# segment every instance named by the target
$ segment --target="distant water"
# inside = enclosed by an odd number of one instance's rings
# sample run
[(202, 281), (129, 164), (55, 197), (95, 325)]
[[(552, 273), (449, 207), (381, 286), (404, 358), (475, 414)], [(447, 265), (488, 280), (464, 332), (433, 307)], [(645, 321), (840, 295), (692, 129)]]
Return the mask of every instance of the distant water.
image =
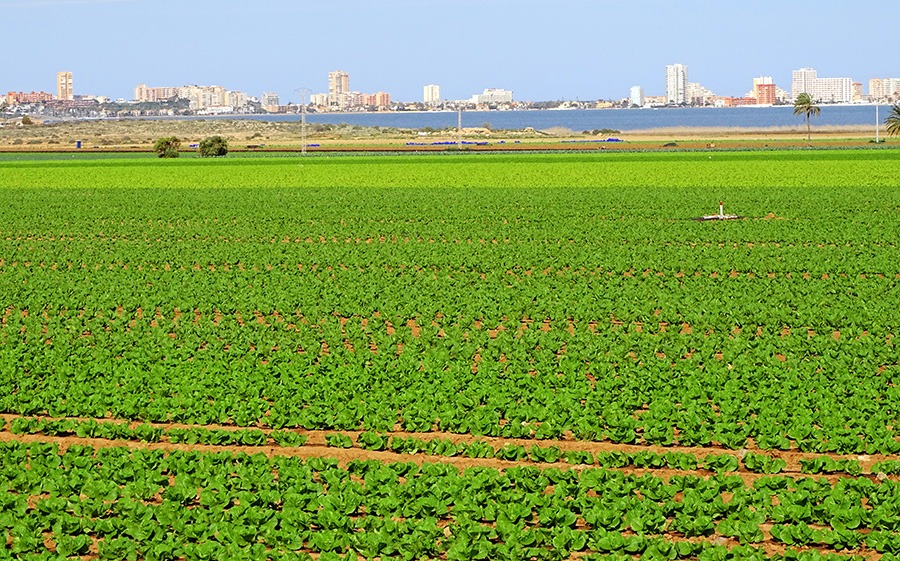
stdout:
[[(793, 115), (793, 106), (769, 107), (697, 108), (558, 110), (490, 111), (467, 111), (462, 114), (463, 127), (478, 127), (487, 124), (494, 129), (520, 129), (531, 127), (539, 130), (561, 127), (577, 131), (600, 129), (635, 130), (683, 127), (776, 127), (805, 126), (805, 117)], [(306, 120), (310, 123), (322, 123), (419, 129), (427, 127), (438, 129), (457, 126), (457, 112), (398, 112), (394, 113), (309, 113)], [(875, 125), (875, 105), (839, 106), (822, 105), (820, 116), (811, 118), (813, 126), (826, 125)], [(237, 117), (194, 117), (198, 119), (231, 119), (236, 118), (288, 122), (300, 121), (300, 115), (256, 115)], [(889, 107), (883, 105), (880, 110), (880, 121), (887, 116)]]

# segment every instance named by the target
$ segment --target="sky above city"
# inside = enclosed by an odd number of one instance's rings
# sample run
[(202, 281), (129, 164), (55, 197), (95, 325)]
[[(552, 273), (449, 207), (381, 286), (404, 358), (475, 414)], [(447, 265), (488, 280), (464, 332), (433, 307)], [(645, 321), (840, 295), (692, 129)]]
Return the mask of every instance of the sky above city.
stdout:
[(688, 81), (700, 83), (719, 95), (742, 96), (751, 89), (754, 76), (772, 76), (778, 86), (790, 91), (791, 70), (803, 67), (817, 68), (819, 77), (848, 77), (863, 83), (867, 93), (869, 78), (900, 76), (889, 22), (896, 12), (897, 0), (755, 0), (749, 3), (726, 0), (565, 0), (463, 0), (436, 2), (429, 0), (269, 0), (262, 2), (223, 0), (0, 0), (4, 23), (0, 75), (0, 91), (55, 91), (56, 71), (73, 71), (75, 93), (132, 99), (135, 86), (219, 85), (259, 97), (265, 90), (279, 93), (282, 103), (299, 100), (298, 87), (326, 93), (328, 72), (339, 69), (350, 73), (350, 89), (366, 93), (389, 92), (394, 100), (419, 101), (425, 84), (440, 84), (442, 99), (466, 99), (488, 87), (512, 90), (517, 101), (621, 99), (628, 96), (631, 85), (642, 85), (647, 95), (665, 94), (665, 65), (679, 62), (688, 66)]

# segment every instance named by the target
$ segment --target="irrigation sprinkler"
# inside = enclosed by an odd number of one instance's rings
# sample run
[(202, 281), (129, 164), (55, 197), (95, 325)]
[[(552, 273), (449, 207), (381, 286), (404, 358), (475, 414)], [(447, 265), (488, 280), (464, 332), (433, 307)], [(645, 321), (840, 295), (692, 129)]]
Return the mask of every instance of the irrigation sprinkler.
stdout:
[(730, 220), (742, 219), (743, 217), (738, 215), (732, 214), (724, 214), (724, 202), (720, 201), (719, 204), (719, 213), (715, 214), (705, 215), (697, 218), (694, 220), (703, 221)]

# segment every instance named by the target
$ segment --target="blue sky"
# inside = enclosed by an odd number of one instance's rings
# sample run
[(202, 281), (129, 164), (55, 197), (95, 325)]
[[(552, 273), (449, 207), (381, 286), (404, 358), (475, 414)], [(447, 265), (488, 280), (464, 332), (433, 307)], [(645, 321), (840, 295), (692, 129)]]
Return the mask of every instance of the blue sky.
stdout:
[(742, 95), (752, 88), (752, 77), (771, 74), (779, 86), (789, 90), (791, 70), (806, 66), (817, 68), (821, 77), (848, 76), (868, 87), (868, 78), (900, 76), (888, 22), (896, 12), (897, 0), (755, 0), (747, 3), (728, 0), (462, 0), (438, 2), (431, 0), (267, 0), (260, 2), (227, 0), (0, 0), (4, 42), (0, 55), (0, 91), (43, 90), (55, 93), (55, 72), (72, 70), (76, 94), (94, 94), (131, 99), (135, 85), (165, 86), (218, 84), (258, 96), (264, 91), (277, 91), (284, 102), (300, 99), (294, 90), (305, 85), (315, 92), (327, 91), (327, 72), (338, 69), (351, 73), (350, 89), (370, 93), (385, 90), (398, 100), (421, 100), (424, 84), (439, 83), (444, 99), (463, 99), (490, 87), (514, 90), (517, 100), (614, 99), (627, 97), (630, 85), (643, 85), (648, 96), (664, 94), (664, 65), (679, 62), (689, 66), (689, 80), (699, 82), (720, 95)]

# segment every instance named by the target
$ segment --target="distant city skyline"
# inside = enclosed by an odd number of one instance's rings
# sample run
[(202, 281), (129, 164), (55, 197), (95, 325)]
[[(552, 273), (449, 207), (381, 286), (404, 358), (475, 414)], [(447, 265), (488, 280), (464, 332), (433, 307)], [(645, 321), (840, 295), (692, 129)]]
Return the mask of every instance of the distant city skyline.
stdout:
[[(641, 85), (631, 86), (627, 97), (596, 101), (596, 108), (640, 106), (656, 107), (660, 106), (727, 107), (743, 105), (770, 105), (790, 103), (802, 93), (808, 93), (813, 101), (823, 103), (897, 102), (900, 98), (900, 78), (874, 77), (869, 80), (869, 94), (864, 93), (864, 84), (848, 78), (821, 78), (813, 67), (793, 70), (790, 92), (778, 87), (770, 75), (752, 78), (753, 88), (743, 96), (719, 95), (697, 82), (688, 82), (688, 67), (680, 62), (665, 66), (665, 96), (646, 96)], [(53, 102), (52, 112), (109, 116), (109, 109), (95, 105), (111, 102), (120, 107), (128, 104), (161, 103), (154, 108), (116, 109), (133, 115), (166, 114), (187, 110), (201, 114), (222, 114), (255, 112), (288, 113), (297, 111), (297, 104), (283, 105), (277, 92), (263, 92), (260, 97), (216, 85), (157, 86), (138, 85), (131, 100), (111, 100), (108, 96), (75, 93), (73, 87), (73, 72), (62, 71), (57, 73), (57, 93), (10, 91), (0, 101), (5, 102), (15, 111), (22, 111), (20, 105)], [(303, 104), (308, 104), (318, 111), (372, 111), (471, 106), (482, 109), (553, 107), (568, 108), (585, 107), (585, 101), (564, 100), (559, 102), (550, 101), (516, 100), (512, 91), (499, 88), (487, 88), (465, 100), (441, 100), (439, 84), (424, 85), (421, 100), (392, 100), (390, 94), (382, 91), (372, 94), (355, 91), (350, 88), (350, 74), (340, 69), (328, 73), (328, 93), (315, 93), (309, 88), (301, 88)]]
[(402, 0), (386, 0), (377, 4), (346, 0), (318, 4), (272, 0), (250, 15), (243, 4), (235, 9), (207, 0), (189, 3), (159, 0), (0, 0), (6, 20), (20, 23), (4, 28), (6, 50), (0, 70), (0, 91), (58, 91), (53, 79), (62, 69), (75, 75), (75, 93), (130, 99), (137, 84), (216, 84), (260, 98), (264, 92), (277, 93), (282, 103), (299, 102), (298, 87), (328, 93), (327, 74), (339, 68), (353, 76), (353, 91), (388, 92), (393, 100), (422, 100), (424, 85), (439, 85), (442, 99), (464, 100), (486, 89), (514, 90), (518, 101), (622, 99), (638, 84), (647, 96), (666, 95), (663, 68), (678, 61), (690, 69), (690, 79), (721, 95), (740, 96), (752, 88), (753, 77), (770, 75), (779, 86), (790, 89), (793, 70), (815, 67), (820, 76), (844, 76), (867, 86), (872, 78), (900, 75), (887, 42), (878, 40), (871, 23), (893, 14), (896, 5), (888, 0), (863, 0), (858, 2), (797, 0), (787, 9), (783, 2), (724, 3), (719, 0), (631, 3), (573, 0), (564, 6), (533, 0), (499, 0), (489, 3), (464, 0), (452, 5)]

